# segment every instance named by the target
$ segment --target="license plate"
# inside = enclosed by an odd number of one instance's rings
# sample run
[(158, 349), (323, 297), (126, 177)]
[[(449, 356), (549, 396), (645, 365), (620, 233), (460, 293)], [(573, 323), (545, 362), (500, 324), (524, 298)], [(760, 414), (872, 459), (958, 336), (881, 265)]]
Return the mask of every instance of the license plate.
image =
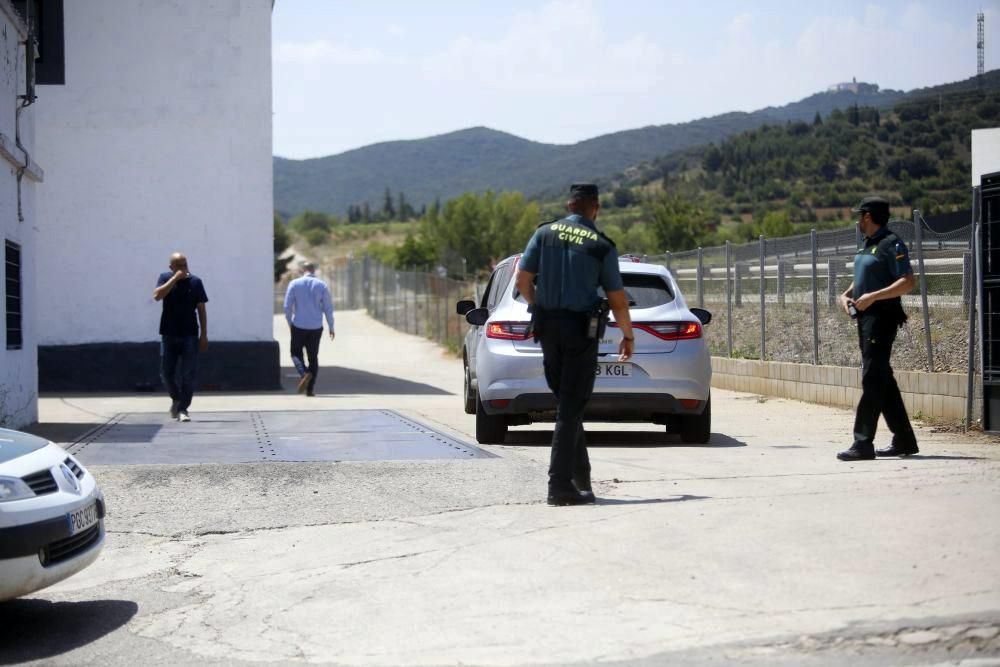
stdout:
[(99, 518), (96, 502), (73, 511), (67, 514), (67, 519), (70, 529), (70, 535), (74, 535), (87, 529), (98, 523)]
[(631, 377), (631, 364), (627, 363), (598, 363), (595, 376), (598, 378), (617, 377)]

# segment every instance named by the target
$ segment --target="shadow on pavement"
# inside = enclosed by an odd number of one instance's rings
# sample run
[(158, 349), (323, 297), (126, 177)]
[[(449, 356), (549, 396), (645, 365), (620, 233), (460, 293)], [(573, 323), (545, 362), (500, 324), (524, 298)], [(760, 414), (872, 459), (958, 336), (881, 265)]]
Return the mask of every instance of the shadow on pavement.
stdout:
[(711, 497), (685, 494), (677, 496), (665, 498), (637, 499), (621, 499), (597, 497), (595, 505), (635, 505), (656, 504), (680, 502), (711, 499)]
[(893, 459), (893, 457), (884, 458), (883, 460), (964, 460), (985, 460), (985, 457), (975, 456), (947, 455), (930, 455), (916, 454), (898, 459)]
[[(349, 368), (337, 367), (325, 367), (321, 365), (315, 388), (316, 395), (344, 395), (367, 394), (396, 395), (453, 395), (452, 393), (431, 385)], [(282, 387), (287, 391), (295, 391), (297, 387), (297, 373), (293, 367), (282, 367), (281, 372)]]
[(19, 599), (0, 603), (0, 625), (4, 639), (0, 644), (0, 664), (10, 664), (34, 660), (45, 660), (85, 646), (126, 625), (138, 611), (138, 606), (135, 602), (123, 600), (101, 600), (74, 602), (52, 602), (40, 599)]
[(65, 444), (77, 442), (85, 435), (94, 429), (105, 424), (106, 420), (98, 422), (76, 423), (61, 423), (57, 422), (47, 423), (36, 423), (24, 428), (24, 431), (59, 444)]
[[(595, 431), (586, 429), (586, 441), (588, 446), (653, 447), (669, 446), (673, 447), (716, 448), (745, 447), (746, 443), (721, 433), (713, 433), (708, 443), (704, 444), (682, 443), (677, 435), (664, 432), (634, 431)], [(509, 431), (504, 445), (548, 446), (552, 443), (552, 430), (536, 431)]]

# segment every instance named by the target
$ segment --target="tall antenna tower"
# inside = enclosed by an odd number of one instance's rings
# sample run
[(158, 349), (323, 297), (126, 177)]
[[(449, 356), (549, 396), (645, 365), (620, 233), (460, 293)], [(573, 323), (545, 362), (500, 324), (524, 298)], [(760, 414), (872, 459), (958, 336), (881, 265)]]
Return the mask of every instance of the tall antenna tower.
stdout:
[(984, 14), (981, 10), (977, 15), (977, 76), (981, 79), (984, 73)]

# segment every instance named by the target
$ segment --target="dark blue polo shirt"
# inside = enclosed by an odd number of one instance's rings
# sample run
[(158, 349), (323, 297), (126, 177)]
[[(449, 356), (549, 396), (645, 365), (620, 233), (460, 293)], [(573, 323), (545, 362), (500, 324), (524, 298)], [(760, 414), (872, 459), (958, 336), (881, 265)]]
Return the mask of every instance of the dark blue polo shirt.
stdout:
[(529, 241), (519, 263), (519, 269), (537, 274), (536, 303), (543, 309), (552, 310), (559, 309), (583, 312), (591, 310), (599, 300), (597, 287), (602, 286), (606, 292), (623, 289), (617, 252), (613, 242), (598, 231), (593, 222), (575, 213), (563, 219), (541, 225)]
[[(163, 305), (159, 331), (160, 335), (175, 336), (199, 336), (199, 327), (195, 309), (199, 303), (207, 303), (208, 299), (201, 279), (192, 274), (189, 278), (177, 282), (173, 288), (162, 301)], [(162, 286), (173, 276), (173, 272), (165, 272), (160, 274), (157, 283), (157, 287)]]
[(898, 238), (893, 242), (884, 244), (880, 243), (890, 232), (887, 225), (882, 227), (871, 237), (866, 238), (864, 246), (858, 251), (854, 261), (854, 277), (853, 298), (857, 299), (864, 295), (887, 287), (903, 276), (912, 273), (906, 245)]

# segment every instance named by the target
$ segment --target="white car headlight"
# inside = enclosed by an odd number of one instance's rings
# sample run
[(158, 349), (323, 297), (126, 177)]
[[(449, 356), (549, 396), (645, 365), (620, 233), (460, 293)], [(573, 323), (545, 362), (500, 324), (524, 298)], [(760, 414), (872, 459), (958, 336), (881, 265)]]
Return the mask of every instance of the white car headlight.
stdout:
[(11, 477), (0, 477), (0, 503), (10, 501), (33, 497), (36, 495), (25, 482), (19, 478)]

